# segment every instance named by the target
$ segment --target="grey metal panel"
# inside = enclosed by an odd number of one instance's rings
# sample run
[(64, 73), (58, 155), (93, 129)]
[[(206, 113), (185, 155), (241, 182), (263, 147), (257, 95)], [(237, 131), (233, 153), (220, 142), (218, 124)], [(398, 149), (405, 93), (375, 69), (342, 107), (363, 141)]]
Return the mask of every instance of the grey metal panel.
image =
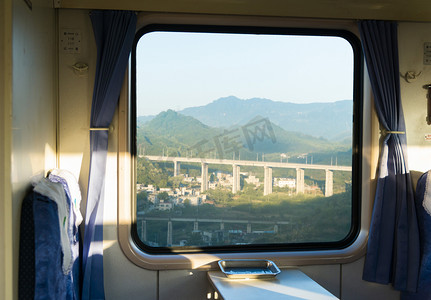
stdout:
[(311, 278), (333, 294), (340, 299), (340, 293), (341, 289), (340, 282), (340, 267), (339, 263), (334, 265), (303, 266), (297, 267), (302, 271)]
[(385, 285), (367, 282), (362, 280), (362, 274), (364, 262), (364, 257), (352, 263), (342, 265), (342, 282), (341, 299), (356, 300), (361, 300), (365, 299), (370, 300), (379, 300), (388, 299), (393, 300), (400, 299), (400, 293), (396, 291), (389, 285)]
[[(125, 257), (117, 242), (116, 242), (108, 247), (104, 246), (104, 277), (105, 295), (107, 300), (128, 299), (153, 300), (157, 299), (157, 271), (146, 270), (137, 266)], [(116, 227), (108, 225), (109, 229), (104, 228), (104, 235), (115, 235)]]
[(178, 300), (198, 300), (207, 299), (207, 294), (213, 291), (213, 289), (208, 280), (207, 275), (207, 271), (181, 270), (171, 270), (169, 271), (159, 271), (159, 300), (169, 300), (173, 299)]

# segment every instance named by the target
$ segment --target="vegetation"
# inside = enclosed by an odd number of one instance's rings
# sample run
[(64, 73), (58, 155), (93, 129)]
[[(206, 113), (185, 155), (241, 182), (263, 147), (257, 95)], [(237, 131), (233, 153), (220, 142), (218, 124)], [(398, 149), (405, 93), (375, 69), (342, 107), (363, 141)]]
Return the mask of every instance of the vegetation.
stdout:
[[(336, 194), (330, 197), (314, 197), (303, 195), (289, 196), (283, 193), (274, 193), (264, 199), (251, 198), (246, 193), (233, 197), (228, 191), (214, 190), (213, 196), (219, 197), (219, 205), (204, 204), (197, 206), (186, 205), (171, 211), (160, 211), (156, 210), (146, 213), (146, 217), (172, 218), (173, 217), (206, 219), (206, 218), (226, 220), (250, 221), (252, 225), (252, 232), (247, 234), (246, 223), (225, 223), (224, 238), (218, 240), (217, 244), (229, 244), (232, 237), (228, 230), (242, 231), (235, 239), (239, 242), (256, 244), (265, 243), (294, 243), (317, 242), (328, 242), (341, 240), (348, 234), (351, 224), (351, 193), (344, 193)], [(180, 240), (188, 240), (189, 245), (215, 245), (209, 241), (205, 243), (195, 243), (190, 240), (190, 234), (193, 230), (193, 222), (174, 222), (173, 229), (174, 244), (178, 244)], [(166, 243), (167, 231), (166, 222), (156, 221), (147, 221), (147, 232), (157, 232), (158, 236), (157, 242), (162, 245)], [(220, 223), (199, 223), (199, 230), (204, 231), (220, 232)], [(288, 222), (288, 224), (278, 224), (278, 232), (273, 232), (276, 222)], [(253, 221), (266, 221), (266, 224), (253, 224)], [(258, 234), (257, 231), (267, 231), (267, 234)]]

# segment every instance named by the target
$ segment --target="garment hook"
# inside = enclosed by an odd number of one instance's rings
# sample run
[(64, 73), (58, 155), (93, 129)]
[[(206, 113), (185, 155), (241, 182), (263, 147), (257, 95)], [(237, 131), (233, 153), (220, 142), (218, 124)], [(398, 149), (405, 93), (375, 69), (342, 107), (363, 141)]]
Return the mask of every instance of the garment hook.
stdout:
[(418, 73), (417, 73), (414, 71), (407, 71), (404, 75), (400, 73), (400, 75), (404, 80), (405, 78), (406, 82), (410, 83), (414, 81), (421, 75), (422, 71), (421, 71)]

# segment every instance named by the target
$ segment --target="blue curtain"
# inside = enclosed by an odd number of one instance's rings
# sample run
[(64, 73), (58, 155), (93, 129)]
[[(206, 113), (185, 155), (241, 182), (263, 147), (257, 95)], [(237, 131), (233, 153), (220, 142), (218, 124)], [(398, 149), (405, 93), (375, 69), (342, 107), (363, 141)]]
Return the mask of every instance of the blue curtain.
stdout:
[[(92, 11), (91, 18), (97, 49), (97, 62), (91, 114), (91, 128), (107, 128), (111, 123), (118, 101), (136, 29), (136, 13), (127, 11)], [(108, 143), (108, 130), (95, 130), (90, 132), (90, 165), (86, 211), (82, 264), (83, 275), (82, 294), (82, 299), (104, 299), (103, 268), (103, 195)]]
[(407, 162), (405, 125), (400, 95), (397, 26), (396, 22), (380, 21), (360, 21), (359, 27), (370, 79), (374, 96), (375, 106), (383, 133), (383, 138), (373, 212), (369, 235), (367, 252), (363, 276), (364, 280), (385, 284), (392, 283), (395, 289), (403, 291), (415, 291), (417, 285), (420, 255), (419, 234), (415, 207), (413, 190)]

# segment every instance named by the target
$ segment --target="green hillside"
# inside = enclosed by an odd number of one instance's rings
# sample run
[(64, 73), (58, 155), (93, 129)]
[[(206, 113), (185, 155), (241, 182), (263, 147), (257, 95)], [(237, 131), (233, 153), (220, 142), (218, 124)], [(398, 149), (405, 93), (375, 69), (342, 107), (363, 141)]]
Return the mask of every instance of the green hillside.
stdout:
[(227, 129), (216, 128), (208, 126), (192, 117), (183, 115), (172, 110), (168, 110), (159, 114), (150, 121), (138, 123), (137, 134), (137, 150), (139, 154), (152, 155), (186, 156), (220, 158), (233, 158), (245, 160), (255, 160), (265, 154), (265, 160), (280, 161), (280, 153), (287, 153), (292, 156), (293, 162), (297, 159), (296, 155), (315, 153), (315, 162), (319, 162), (319, 157), (334, 155), (338, 152), (349, 153), (350, 143), (335, 143), (322, 138), (317, 138), (297, 132), (289, 132), (257, 115), (244, 126), (233, 126)]
[(217, 135), (219, 131), (204, 124), (192, 117), (182, 115), (172, 110), (168, 110), (159, 114), (149, 122), (140, 125), (137, 129), (137, 147), (138, 151), (145, 149), (145, 154), (152, 155), (158, 155), (183, 156), (187, 156), (187, 150), (198, 142), (204, 140), (208, 137)]

